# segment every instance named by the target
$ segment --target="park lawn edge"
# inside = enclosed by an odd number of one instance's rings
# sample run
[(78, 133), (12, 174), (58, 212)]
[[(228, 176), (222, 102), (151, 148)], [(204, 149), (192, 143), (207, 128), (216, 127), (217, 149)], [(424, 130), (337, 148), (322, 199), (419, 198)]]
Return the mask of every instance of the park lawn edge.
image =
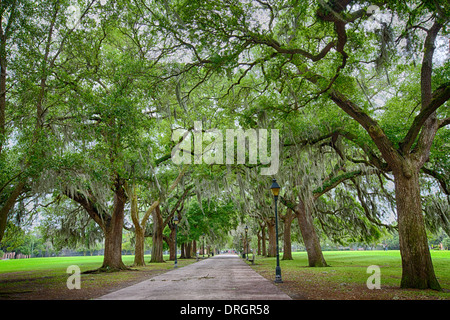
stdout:
[[(323, 251), (324, 256), (329, 266), (313, 268), (308, 267), (306, 252), (293, 252), (293, 260), (281, 260), (284, 254), (280, 253), (280, 265), (282, 272), (283, 283), (276, 285), (294, 299), (305, 300), (425, 300), (450, 300), (450, 251), (435, 251), (431, 252), (436, 275), (442, 287), (443, 291), (410, 289), (400, 289), (401, 271), (401, 259), (399, 250), (380, 251), (374, 250), (372, 251)], [(267, 279), (273, 281), (275, 276), (276, 257), (257, 256), (254, 263), (246, 261), (254, 270)], [(372, 274), (367, 272), (367, 268), (373, 265), (380, 266), (380, 289), (368, 289), (366, 282)]]
[[(88, 273), (82, 273), (102, 267), (103, 256), (56, 257), (4, 260), (0, 262), (0, 300), (83, 300), (94, 299), (108, 293), (137, 283), (172, 270), (175, 262), (169, 260), (169, 256), (164, 256), (165, 262), (159, 263), (149, 263), (150, 256), (145, 256), (146, 266), (142, 267), (133, 267), (134, 256), (128, 255), (123, 257), (124, 264), (130, 267), (130, 270), (124, 270), (116, 272)], [(68, 267), (73, 266), (79, 266), (81, 273), (80, 289), (68, 289), (67, 282), (72, 273), (67, 273)], [(196, 262), (196, 259), (178, 259), (178, 268)]]

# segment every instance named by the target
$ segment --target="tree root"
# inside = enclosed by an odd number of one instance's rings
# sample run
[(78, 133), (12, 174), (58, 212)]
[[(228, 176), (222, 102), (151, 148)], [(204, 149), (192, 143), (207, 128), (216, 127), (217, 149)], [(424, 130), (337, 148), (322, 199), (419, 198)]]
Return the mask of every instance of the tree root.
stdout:
[(90, 270), (82, 272), (81, 274), (93, 274), (108, 273), (124, 271), (139, 271), (138, 269), (134, 269), (124, 265), (118, 268), (116, 266), (115, 268), (108, 266), (103, 266), (97, 269)]

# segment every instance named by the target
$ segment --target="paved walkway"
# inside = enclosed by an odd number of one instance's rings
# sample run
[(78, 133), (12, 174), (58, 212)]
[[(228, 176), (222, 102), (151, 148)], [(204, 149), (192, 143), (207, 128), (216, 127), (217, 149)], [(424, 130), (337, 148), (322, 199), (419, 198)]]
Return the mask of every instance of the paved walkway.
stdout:
[(228, 254), (215, 256), (165, 273), (139, 283), (102, 296), (98, 300), (290, 300), (291, 298), (280, 290), (277, 286), (257, 273), (236, 255)]

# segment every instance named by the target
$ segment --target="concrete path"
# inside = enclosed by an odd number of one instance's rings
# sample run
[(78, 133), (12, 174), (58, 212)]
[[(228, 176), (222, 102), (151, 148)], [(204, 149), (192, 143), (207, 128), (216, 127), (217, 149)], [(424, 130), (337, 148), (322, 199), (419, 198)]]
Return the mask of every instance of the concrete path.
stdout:
[(291, 298), (280, 290), (274, 283), (266, 279), (257, 273), (236, 255), (228, 254), (215, 256), (165, 273), (131, 286), (119, 290), (100, 297), (99, 300), (290, 300)]

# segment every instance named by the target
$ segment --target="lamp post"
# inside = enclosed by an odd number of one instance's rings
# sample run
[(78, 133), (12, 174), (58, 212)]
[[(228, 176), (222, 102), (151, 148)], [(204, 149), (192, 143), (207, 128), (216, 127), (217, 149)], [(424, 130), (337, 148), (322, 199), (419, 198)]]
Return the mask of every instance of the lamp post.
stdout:
[(246, 247), (246, 259), (248, 262), (249, 257), (248, 259), (248, 236), (247, 238), (248, 230), (248, 226), (246, 226), (245, 229), (245, 237), (246, 241), (245, 239)]
[(275, 206), (275, 216), (276, 236), (276, 259), (277, 263), (276, 268), (275, 283), (282, 283), (281, 270), (279, 260), (279, 256), (278, 235), (278, 222), (277, 207), (277, 203), (280, 187), (277, 183), (275, 178), (272, 183), (272, 184), (270, 188), (274, 196)]
[(173, 221), (175, 225), (175, 257), (174, 268), (177, 268), (177, 229), (179, 221), (178, 217), (175, 214), (174, 219)]

